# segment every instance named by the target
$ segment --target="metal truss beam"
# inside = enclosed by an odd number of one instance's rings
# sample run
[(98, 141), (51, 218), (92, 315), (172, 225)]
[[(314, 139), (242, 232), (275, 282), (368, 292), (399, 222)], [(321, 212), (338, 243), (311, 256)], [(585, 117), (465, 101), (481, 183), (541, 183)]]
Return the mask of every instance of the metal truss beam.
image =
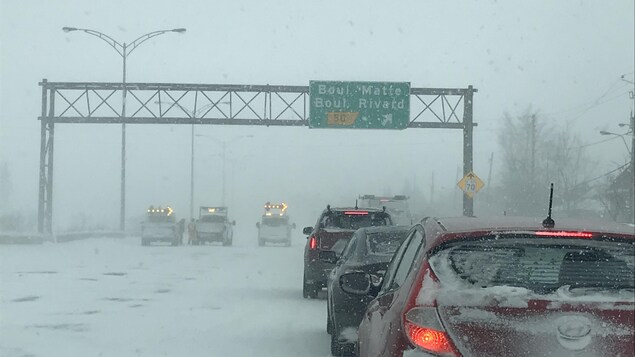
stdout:
[[(229, 125), (298, 126), (307, 126), (309, 111), (309, 86), (303, 86), (157, 83), (126, 83), (128, 98), (126, 117), (121, 115), (119, 102), (123, 88), (121, 83), (57, 82), (44, 81), (39, 84), (46, 90), (54, 93), (58, 100), (58, 109), (47, 118), (55, 123), (169, 124)], [(432, 128), (463, 129), (465, 96), (477, 91), (471, 87), (465, 88), (411, 88), (411, 119), (409, 128)]]

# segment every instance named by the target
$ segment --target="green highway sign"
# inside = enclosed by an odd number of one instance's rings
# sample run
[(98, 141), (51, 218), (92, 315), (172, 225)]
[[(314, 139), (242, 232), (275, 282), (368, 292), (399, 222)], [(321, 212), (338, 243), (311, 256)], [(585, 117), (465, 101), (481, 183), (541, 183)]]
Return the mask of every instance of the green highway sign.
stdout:
[(353, 82), (331, 81), (311, 81), (309, 87), (309, 128), (346, 128), (369, 129), (405, 129), (408, 125), (410, 118), (410, 82)]

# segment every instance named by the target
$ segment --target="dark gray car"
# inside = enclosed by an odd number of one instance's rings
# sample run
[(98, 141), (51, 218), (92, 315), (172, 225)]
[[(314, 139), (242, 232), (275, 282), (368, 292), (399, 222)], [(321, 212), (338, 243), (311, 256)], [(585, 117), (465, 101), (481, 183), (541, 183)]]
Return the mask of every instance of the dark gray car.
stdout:
[[(375, 279), (374, 283), (379, 284), (391, 259), (405, 238), (409, 228), (408, 226), (363, 227), (356, 231), (339, 258), (333, 255), (329, 258), (337, 261), (335, 268), (331, 272), (327, 285), (327, 332), (331, 334), (331, 352), (333, 356), (352, 355), (357, 328), (368, 303), (374, 298), (370, 295), (361, 295), (342, 288), (342, 282), (352, 273), (363, 273), (368, 274)], [(361, 291), (367, 287), (360, 287)]]

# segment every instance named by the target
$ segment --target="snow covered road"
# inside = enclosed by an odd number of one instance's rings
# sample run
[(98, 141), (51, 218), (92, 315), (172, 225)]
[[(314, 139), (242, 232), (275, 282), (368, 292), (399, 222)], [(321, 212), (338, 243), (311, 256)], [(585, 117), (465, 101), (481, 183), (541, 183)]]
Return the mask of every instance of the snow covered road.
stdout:
[(329, 356), (329, 337), (325, 331), (326, 300), (304, 300), (301, 293), (303, 241), (297, 238), (292, 247), (257, 247), (256, 242), (236, 240), (234, 247), (210, 246), (162, 246), (142, 247), (138, 238), (101, 238), (66, 243), (23, 246), (11, 245), (0, 246), (0, 355), (13, 357), (40, 356)]

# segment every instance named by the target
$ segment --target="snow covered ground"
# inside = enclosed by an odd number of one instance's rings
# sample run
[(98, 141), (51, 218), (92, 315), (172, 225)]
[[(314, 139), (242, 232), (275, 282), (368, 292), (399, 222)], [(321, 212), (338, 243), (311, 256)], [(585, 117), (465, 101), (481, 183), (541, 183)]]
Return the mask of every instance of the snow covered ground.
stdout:
[(301, 293), (304, 238), (296, 236), (292, 247), (258, 247), (255, 237), (251, 240), (234, 239), (234, 247), (210, 246), (161, 246), (141, 247), (139, 238), (96, 238), (65, 243), (34, 245), (0, 245), (0, 355), (9, 357), (62, 356), (329, 356), (329, 337), (325, 331), (326, 300), (304, 300)]

